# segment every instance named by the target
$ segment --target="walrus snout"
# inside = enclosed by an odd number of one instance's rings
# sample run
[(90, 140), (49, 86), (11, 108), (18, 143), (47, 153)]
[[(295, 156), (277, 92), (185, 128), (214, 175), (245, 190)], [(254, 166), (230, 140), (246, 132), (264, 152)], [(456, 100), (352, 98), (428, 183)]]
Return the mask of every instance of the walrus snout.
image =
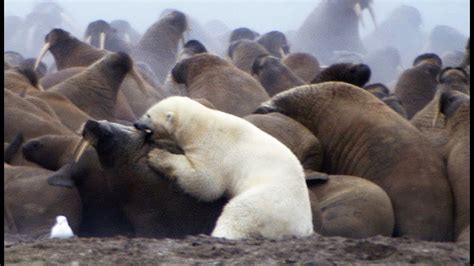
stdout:
[(136, 129), (142, 131), (146, 132), (149, 135), (153, 134), (153, 131), (148, 122), (141, 120), (139, 120), (133, 124)]

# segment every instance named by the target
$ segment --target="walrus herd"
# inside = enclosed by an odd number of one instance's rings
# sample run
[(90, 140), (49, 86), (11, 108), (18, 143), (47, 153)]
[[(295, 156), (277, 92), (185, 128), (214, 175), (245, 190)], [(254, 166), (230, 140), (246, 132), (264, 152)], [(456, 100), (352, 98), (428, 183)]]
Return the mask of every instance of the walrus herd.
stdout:
[[(178, 10), (165, 10), (142, 35), (126, 20), (107, 21), (100, 19), (91, 22), (81, 35), (65, 29), (69, 22), (36, 21), (46, 28), (35, 59), (14, 50), (4, 52), (4, 232), (46, 239), (57, 216), (64, 216), (78, 237), (105, 237), (119, 235), (134, 237), (183, 238), (189, 235), (205, 234), (232, 239), (263, 237), (278, 239), (288, 236), (305, 237), (314, 233), (329, 236), (363, 238), (379, 235), (430, 241), (470, 242), (470, 39), (447, 25), (438, 25), (428, 34), (421, 32), (422, 15), (416, 8), (405, 5), (397, 7), (385, 20), (377, 21), (372, 0), (340, 0), (320, 2), (292, 35), (276, 30), (260, 33), (246, 26), (229, 30), (221, 25), (221, 38), (207, 31), (224, 23), (218, 21), (202, 27), (196, 19)], [(11, 42), (24, 32), (32, 32), (20, 17), (6, 17), (5, 42)], [(366, 9), (376, 29), (363, 39), (358, 32)], [(60, 19), (64, 19), (62, 8), (56, 3), (43, 4)], [(43, 60), (48, 51), (54, 59), (53, 63)], [(407, 36), (397, 35), (406, 30)]]

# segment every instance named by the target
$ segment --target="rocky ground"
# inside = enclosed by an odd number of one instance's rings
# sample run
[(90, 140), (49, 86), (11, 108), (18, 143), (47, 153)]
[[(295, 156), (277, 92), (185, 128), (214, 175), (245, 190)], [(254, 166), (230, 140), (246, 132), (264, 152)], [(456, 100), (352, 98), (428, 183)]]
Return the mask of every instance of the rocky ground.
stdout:
[(202, 235), (189, 237), (185, 239), (156, 239), (117, 237), (109, 238), (77, 238), (62, 240), (30, 240), (16, 236), (4, 235), (4, 259), (5, 265), (108, 265), (155, 265), (160, 264), (169, 265), (186, 264), (225, 265), (229, 264), (254, 265), (296, 264), (301, 265), (346, 265), (375, 264), (404, 265), (408, 264), (427, 265), (470, 265), (470, 248), (467, 243), (463, 244), (427, 242), (403, 238), (389, 238), (379, 236), (361, 240), (357, 240), (338, 237), (324, 237), (317, 235), (303, 239), (288, 239), (280, 241), (261, 239), (254, 239), (242, 241), (233, 241), (214, 238)]

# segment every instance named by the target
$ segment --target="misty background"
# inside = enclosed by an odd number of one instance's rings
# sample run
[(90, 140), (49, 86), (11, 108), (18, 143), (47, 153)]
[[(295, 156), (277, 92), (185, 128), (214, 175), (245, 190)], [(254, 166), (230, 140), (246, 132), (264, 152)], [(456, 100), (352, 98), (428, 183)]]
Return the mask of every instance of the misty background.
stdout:
[[(206, 29), (210, 35), (216, 39), (223, 38), (222, 32), (228, 32), (239, 27), (247, 27), (261, 34), (275, 30), (285, 33), (288, 37), (297, 30), (308, 16), (322, 0), (310, 1), (267, 0), (215, 1), (188, 0), (168, 1), (154, 1), (150, 0), (130, 1), (102, 0), (98, 1), (84, 0), (80, 1), (74, 0), (48, 1), (42, 0), (5, 0), (4, 19), (8, 16), (17, 16), (23, 19), (32, 12), (35, 5), (46, 2), (56, 2), (62, 7), (68, 18), (72, 19), (73, 24), (63, 27), (79, 39), (83, 39), (85, 29), (89, 23), (100, 19), (110, 22), (116, 19), (125, 19), (142, 35), (148, 27), (158, 20), (163, 11), (167, 9), (176, 9), (188, 15)], [(373, 0), (373, 6), (378, 23), (384, 20), (393, 10), (401, 5), (408, 5), (414, 7), (420, 11), (422, 17), (421, 32), (427, 36), (436, 25), (445, 25), (453, 27), (467, 38), (470, 32), (470, 0), (464, 0)], [(31, 40), (31, 31), (22, 32), (20, 38), (16, 37), (16, 43), (7, 42), (9, 28), (5, 28), (4, 51), (16, 51), (27, 57), (36, 57), (41, 48), (43, 38), (52, 29), (36, 28), (36, 43), (27, 42), (27, 39)], [(366, 9), (362, 12), (365, 27), (359, 26), (361, 38), (363, 38), (374, 30), (374, 26)], [(406, 66), (411, 62), (412, 58), (404, 61)], [(45, 60), (51, 61), (52, 57), (48, 55)], [(30, 29), (35, 23), (30, 21)], [(212, 23), (212, 30), (208, 30)]]
[[(216, 19), (222, 21), (231, 29), (239, 27), (250, 27), (261, 34), (273, 30), (285, 31), (297, 29), (312, 10), (316, 7), (320, 0), (310, 1), (267, 0), (215, 1), (189, 0), (167, 1), (122, 1), (106, 0), (92, 1), (62, 0), (57, 2), (69, 13), (84, 30), (89, 22), (99, 19), (110, 21), (116, 19), (124, 19), (130, 22), (132, 26), (142, 33), (153, 23), (157, 20), (162, 11), (168, 8), (177, 9), (192, 16), (202, 24)], [(398, 5), (405, 4), (410, 5), (420, 10), (423, 18), (423, 30), (428, 31), (436, 25), (442, 24), (452, 26), (468, 37), (470, 30), (470, 0), (375, 0), (373, 5), (378, 21), (382, 21), (386, 15)], [(36, 3), (49, 1), (27, 0), (5, 0), (4, 16), (13, 15), (24, 17), (28, 14)], [(360, 29), (362, 37), (373, 29), (368, 13), (364, 11), (365, 27)]]

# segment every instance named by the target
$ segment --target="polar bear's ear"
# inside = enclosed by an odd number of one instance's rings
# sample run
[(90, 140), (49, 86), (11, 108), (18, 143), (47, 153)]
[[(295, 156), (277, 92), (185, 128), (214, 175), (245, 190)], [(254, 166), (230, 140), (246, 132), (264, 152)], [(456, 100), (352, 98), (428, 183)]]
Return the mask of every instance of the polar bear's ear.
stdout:
[(174, 120), (174, 112), (167, 112), (166, 115), (166, 121), (171, 122)]

